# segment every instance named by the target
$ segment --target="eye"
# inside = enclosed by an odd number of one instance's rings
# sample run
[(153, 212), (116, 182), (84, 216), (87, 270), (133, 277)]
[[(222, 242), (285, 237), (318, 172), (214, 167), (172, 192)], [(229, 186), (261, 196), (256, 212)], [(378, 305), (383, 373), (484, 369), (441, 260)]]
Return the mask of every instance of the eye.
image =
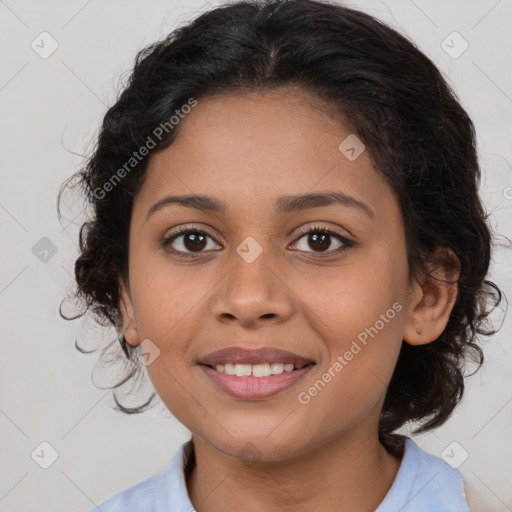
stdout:
[[(191, 227), (181, 227), (178, 232), (165, 238), (162, 244), (163, 247), (170, 252), (176, 253), (180, 256), (186, 257), (193, 256), (193, 253), (200, 253), (208, 246), (207, 239), (209, 238), (213, 240), (213, 236), (203, 229)], [(168, 249), (170, 245), (172, 249)]]
[[(201, 254), (206, 249), (208, 249), (208, 238), (215, 241), (214, 237), (207, 231), (198, 227), (185, 226), (179, 228), (177, 232), (165, 238), (162, 243), (162, 246), (166, 251), (174, 253), (181, 257), (194, 257), (194, 253)], [(307, 236), (308, 237), (299, 250), (306, 252), (312, 252), (317, 254), (326, 253), (330, 254), (343, 252), (349, 247), (354, 246), (353, 242), (336, 232), (321, 226), (314, 226), (302, 231), (294, 245), (300, 245), (297, 241), (299, 241)], [(333, 250), (331, 247), (333, 237), (339, 246)], [(307, 244), (315, 250), (307, 251)]]
[[(306, 252), (327, 253), (337, 253), (345, 251), (349, 247), (354, 246), (353, 242), (336, 232), (321, 226), (313, 226), (308, 229), (300, 233), (299, 241), (305, 237), (306, 242), (301, 245)], [(339, 245), (333, 250), (329, 250), (332, 244), (331, 239), (334, 238)], [(304, 248), (308, 245), (316, 250), (308, 251)]]

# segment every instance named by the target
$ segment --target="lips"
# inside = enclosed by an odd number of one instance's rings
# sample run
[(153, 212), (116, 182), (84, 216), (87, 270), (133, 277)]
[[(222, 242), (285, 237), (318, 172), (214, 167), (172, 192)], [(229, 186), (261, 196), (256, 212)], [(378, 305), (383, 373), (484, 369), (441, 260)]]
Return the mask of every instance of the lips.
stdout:
[(313, 360), (295, 353), (269, 347), (258, 349), (246, 349), (239, 347), (231, 347), (211, 353), (199, 361), (199, 365), (205, 375), (216, 388), (236, 398), (246, 400), (255, 400), (268, 398), (292, 386), (304, 377), (316, 364)]
[(258, 349), (247, 349), (240, 347), (229, 347), (209, 354), (200, 360), (199, 364), (214, 367), (219, 364), (238, 364), (255, 365), (269, 363), (293, 364), (296, 366), (302, 366), (315, 362), (306, 357), (290, 352), (270, 347)]

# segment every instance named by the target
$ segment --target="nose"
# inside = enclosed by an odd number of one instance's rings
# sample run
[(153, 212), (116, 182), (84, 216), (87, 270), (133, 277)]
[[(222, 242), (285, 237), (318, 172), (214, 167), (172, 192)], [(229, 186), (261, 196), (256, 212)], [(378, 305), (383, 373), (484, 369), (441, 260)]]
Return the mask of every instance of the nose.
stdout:
[(294, 294), (286, 280), (285, 274), (280, 272), (276, 265), (271, 265), (268, 258), (264, 256), (264, 251), (257, 259), (249, 263), (235, 253), (232, 266), (218, 286), (212, 300), (212, 313), (218, 321), (225, 323), (237, 323), (246, 328), (253, 328), (262, 325), (277, 324), (287, 321), (294, 313)]

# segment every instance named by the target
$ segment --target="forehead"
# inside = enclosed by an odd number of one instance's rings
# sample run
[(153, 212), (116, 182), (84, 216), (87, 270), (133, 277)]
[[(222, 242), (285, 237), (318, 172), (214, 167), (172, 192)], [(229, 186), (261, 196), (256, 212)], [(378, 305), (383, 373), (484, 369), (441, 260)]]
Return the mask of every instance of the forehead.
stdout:
[(145, 181), (136, 202), (147, 209), (166, 194), (203, 194), (212, 195), (225, 202), (228, 210), (251, 212), (256, 204), (260, 207), (273, 206), (278, 196), (329, 190), (335, 190), (360, 199), (371, 206), (377, 215), (391, 199), (391, 191), (375, 168), (369, 153), (365, 150), (353, 161), (338, 147), (346, 140), (356, 140), (350, 129), (328, 104), (305, 92), (291, 88), (284, 89), (240, 94), (223, 94), (198, 99), (195, 107), (180, 120), (175, 139), (171, 146), (151, 157)]

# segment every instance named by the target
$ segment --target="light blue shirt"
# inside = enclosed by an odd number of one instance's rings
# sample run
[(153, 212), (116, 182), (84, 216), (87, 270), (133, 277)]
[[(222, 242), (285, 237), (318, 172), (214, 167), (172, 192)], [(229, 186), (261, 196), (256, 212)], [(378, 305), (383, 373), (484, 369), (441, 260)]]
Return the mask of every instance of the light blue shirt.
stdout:
[[(375, 512), (471, 512), (466, 500), (461, 473), (439, 458), (425, 452), (410, 438), (406, 438), (404, 455), (398, 472), (391, 488)], [(165, 470), (158, 475), (149, 478), (113, 496), (89, 512), (195, 512), (187, 492), (184, 470), (184, 443), (178, 450)]]

